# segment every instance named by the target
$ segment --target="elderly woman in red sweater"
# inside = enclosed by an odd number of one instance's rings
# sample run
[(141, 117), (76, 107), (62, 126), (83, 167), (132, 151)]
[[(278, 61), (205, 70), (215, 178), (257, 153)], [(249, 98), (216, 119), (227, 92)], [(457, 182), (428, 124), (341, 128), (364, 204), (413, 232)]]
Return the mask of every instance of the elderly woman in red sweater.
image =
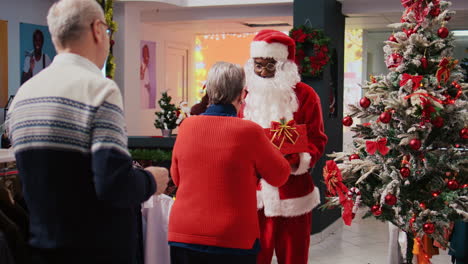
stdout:
[(174, 182), (178, 187), (177, 197), (170, 213), (168, 238), (171, 249), (171, 264), (205, 263), (203, 264), (256, 263), (256, 256), (260, 249), (256, 197), (256, 186), (259, 176), (273, 186), (281, 186), (286, 182), (290, 173), (290, 164), (270, 142), (259, 125), (236, 117), (242, 102), (242, 95), (245, 82), (245, 74), (240, 66), (224, 62), (217, 62), (208, 73), (207, 88), (210, 105), (204, 114), (197, 116), (193, 116), (185, 120), (180, 127), (173, 153), (171, 172)]

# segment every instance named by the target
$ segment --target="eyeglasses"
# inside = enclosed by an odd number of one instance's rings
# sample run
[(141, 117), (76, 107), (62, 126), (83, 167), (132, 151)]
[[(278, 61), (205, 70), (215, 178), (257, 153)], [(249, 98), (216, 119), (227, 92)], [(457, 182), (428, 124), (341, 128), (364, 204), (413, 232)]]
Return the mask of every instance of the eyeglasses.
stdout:
[(264, 66), (258, 63), (255, 63), (255, 67), (254, 65), (255, 71), (261, 72), (264, 68), (265, 69), (270, 72), (274, 72), (276, 68), (276, 67), (275, 63), (269, 63), (265, 65), (267, 66)]
[[(113, 32), (109, 25), (104, 22), (105, 21), (99, 20), (97, 20), (107, 28), (106, 30), (106, 34), (110, 37), (112, 36)], [(94, 21), (90, 24), (92, 28), (92, 25), (93, 27)]]

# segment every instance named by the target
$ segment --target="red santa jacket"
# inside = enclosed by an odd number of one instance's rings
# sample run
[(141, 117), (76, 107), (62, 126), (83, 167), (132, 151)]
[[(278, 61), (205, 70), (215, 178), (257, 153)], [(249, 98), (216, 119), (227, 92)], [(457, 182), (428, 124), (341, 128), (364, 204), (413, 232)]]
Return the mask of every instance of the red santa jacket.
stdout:
[(323, 153), (327, 141), (327, 137), (324, 132), (324, 128), (322, 114), (320, 99), (313, 88), (304, 83), (298, 82), (294, 88), (299, 104), (298, 110), (292, 115), (297, 124), (305, 124), (307, 128), (307, 132), (309, 148), (308, 153), (300, 153), (300, 161), (299, 168), (289, 178), (286, 184), (278, 188), (270, 185), (263, 180), (260, 179), (257, 194), (257, 205), (258, 209), (264, 209), (265, 215), (269, 217), (278, 216), (298, 216), (309, 212), (320, 203), (319, 189), (314, 186), (312, 178), (309, 173), (309, 169), (314, 166)]

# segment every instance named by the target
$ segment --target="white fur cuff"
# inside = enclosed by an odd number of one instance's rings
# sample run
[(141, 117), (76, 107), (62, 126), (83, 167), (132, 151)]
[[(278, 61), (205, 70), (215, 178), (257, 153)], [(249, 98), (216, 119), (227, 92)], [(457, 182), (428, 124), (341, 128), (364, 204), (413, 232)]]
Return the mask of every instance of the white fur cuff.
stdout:
[(305, 152), (303, 153), (299, 153), (300, 158), (300, 162), (298, 168), (294, 171), (290, 173), (293, 175), (301, 175), (308, 172), (308, 171), (310, 167), (311, 156), (309, 153)]
[(285, 45), (278, 43), (268, 43), (264, 41), (256, 41), (251, 43), (250, 52), (251, 58), (273, 58), (277, 60), (286, 60), (288, 57), (288, 47)]

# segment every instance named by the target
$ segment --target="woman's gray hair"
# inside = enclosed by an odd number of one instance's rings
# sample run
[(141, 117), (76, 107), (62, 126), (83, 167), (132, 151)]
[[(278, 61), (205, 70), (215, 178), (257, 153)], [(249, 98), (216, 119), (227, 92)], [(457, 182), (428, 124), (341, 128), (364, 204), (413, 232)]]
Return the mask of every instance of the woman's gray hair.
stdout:
[(236, 100), (242, 92), (245, 84), (245, 74), (243, 68), (239, 65), (226, 62), (218, 62), (213, 65), (208, 74), (206, 85), (207, 93), (211, 104), (229, 104)]
[(104, 14), (101, 7), (96, 0), (60, 0), (53, 4), (48, 13), (47, 20), (48, 25), (54, 44), (63, 47), (69, 43), (79, 39), (84, 31), (90, 29), (93, 21), (97, 19), (104, 19)]

